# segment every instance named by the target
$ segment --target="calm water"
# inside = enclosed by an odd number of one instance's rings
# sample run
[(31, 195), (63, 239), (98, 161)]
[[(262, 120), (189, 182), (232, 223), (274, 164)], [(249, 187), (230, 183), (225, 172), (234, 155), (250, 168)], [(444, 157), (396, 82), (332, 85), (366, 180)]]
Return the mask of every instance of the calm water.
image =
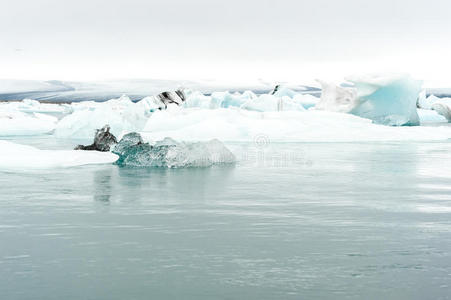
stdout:
[[(288, 144), (230, 145), (241, 161), (235, 166), (194, 169), (169, 170), (120, 168), (110, 165), (84, 167), (29, 173), (0, 173), (0, 299), (319, 299), (451, 299), (451, 142), (444, 143)], [(58, 144), (46, 141), (50, 148)]]

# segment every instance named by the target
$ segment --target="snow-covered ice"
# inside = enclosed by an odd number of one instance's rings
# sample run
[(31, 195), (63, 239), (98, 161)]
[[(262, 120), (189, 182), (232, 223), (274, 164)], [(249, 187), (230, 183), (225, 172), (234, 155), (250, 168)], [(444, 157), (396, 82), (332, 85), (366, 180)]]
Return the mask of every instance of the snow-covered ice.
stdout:
[(214, 110), (195, 108), (173, 108), (173, 109), (155, 112), (149, 119), (142, 133), (145, 140), (159, 140), (168, 137), (181, 141), (204, 141), (216, 138), (222, 141), (233, 142), (252, 142), (261, 137), (272, 142), (343, 142), (366, 141), (414, 141), (445, 140), (451, 138), (451, 126), (426, 127), (422, 126), (406, 127), (395, 127), (376, 124), (370, 120), (349, 114), (315, 110), (299, 111), (263, 112), (249, 111), (237, 108), (221, 109)]
[(110, 152), (87, 151), (67, 150), (41, 150), (31, 146), (14, 143), (8, 141), (0, 140), (0, 170), (28, 170), (70, 167), (92, 164), (102, 164), (115, 162), (118, 158), (118, 156)]
[(71, 110), (69, 105), (60, 104), (42, 103), (38, 101), (30, 99), (25, 99), (21, 101), (4, 102), (0, 102), (0, 111), (18, 111), (28, 113), (49, 113), (54, 114), (58, 113), (59, 114), (70, 113)]
[(138, 103), (133, 103), (126, 95), (120, 98), (98, 103), (78, 103), (74, 105), (74, 112), (68, 115), (58, 122), (55, 131), (56, 137), (91, 138), (94, 134), (96, 129), (102, 128), (106, 124), (110, 125), (111, 131), (116, 137), (128, 132), (141, 130), (145, 124), (150, 113), (150, 106), (146, 98)]
[(447, 119), (448, 122), (451, 122), (451, 98), (442, 98), (440, 99), (435, 101), (432, 105), (432, 109)]
[(56, 117), (51, 116), (39, 113), (24, 113), (20, 111), (0, 111), (0, 136), (9, 136), (32, 135), (36, 135), (50, 133), (55, 127), (58, 121)]

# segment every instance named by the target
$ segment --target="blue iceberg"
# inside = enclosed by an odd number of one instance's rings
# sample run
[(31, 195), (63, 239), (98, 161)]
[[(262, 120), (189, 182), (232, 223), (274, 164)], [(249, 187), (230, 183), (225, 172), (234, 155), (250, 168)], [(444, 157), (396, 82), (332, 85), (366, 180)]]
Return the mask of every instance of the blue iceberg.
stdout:
[(375, 123), (394, 126), (409, 125), (418, 125), (420, 124), (416, 106), (421, 87), (422, 82), (413, 79), (407, 75), (392, 75), (386, 76), (372, 75), (346, 78), (354, 85), (351, 87), (344, 87), (332, 85), (324, 82), (320, 82), (323, 87), (323, 91), (320, 102), (315, 107), (318, 109), (350, 113), (361, 117), (370, 119)]
[(143, 141), (140, 135), (135, 132), (126, 134), (114, 148), (112, 152), (120, 157), (115, 164), (122, 166), (143, 167), (179, 168), (186, 167), (207, 167), (218, 164), (225, 164), (234, 163), (236, 159), (232, 152), (225, 147), (219, 140), (213, 140), (206, 142), (198, 142), (190, 143), (178, 142), (170, 138), (166, 138), (152, 145)]

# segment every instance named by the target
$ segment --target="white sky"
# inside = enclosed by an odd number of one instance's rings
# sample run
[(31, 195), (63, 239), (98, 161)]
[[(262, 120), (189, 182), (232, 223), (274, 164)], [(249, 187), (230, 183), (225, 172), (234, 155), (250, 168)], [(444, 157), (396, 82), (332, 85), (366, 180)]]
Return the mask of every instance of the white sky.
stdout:
[(240, 81), (262, 78), (270, 80), (305, 83), (315, 78), (337, 79), (352, 73), (377, 72), (406, 72), (426, 81), (426, 86), (451, 86), (451, 78), (448, 74), (451, 69), (451, 1), (431, 0), (339, 0), (286, 1), (242, 0), (215, 1), (211, 0), (157, 0), (151, 1), (125, 0), (0, 0), (0, 78), (33, 79), (94, 80), (118, 78), (217, 79)]

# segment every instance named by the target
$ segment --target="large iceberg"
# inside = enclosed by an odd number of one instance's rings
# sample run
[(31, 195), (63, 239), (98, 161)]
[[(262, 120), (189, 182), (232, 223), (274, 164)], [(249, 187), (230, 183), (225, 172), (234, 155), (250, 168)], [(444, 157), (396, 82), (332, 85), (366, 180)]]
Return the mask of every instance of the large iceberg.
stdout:
[(421, 90), (421, 81), (417, 81), (406, 75), (401, 75), (381, 76), (376, 75), (370, 76), (350, 77), (346, 79), (354, 85), (351, 87), (343, 87), (320, 81), (323, 90), (320, 102), (315, 107), (316, 109), (350, 113), (361, 117), (370, 119), (374, 122), (379, 124), (400, 126), (401, 125), (419, 125), (419, 119), (416, 108), (418, 96)]
[(91, 138), (97, 129), (102, 127), (106, 124), (110, 125), (112, 135), (119, 136), (128, 132), (141, 130), (144, 126), (150, 113), (148, 100), (133, 103), (126, 95), (122, 97), (99, 103), (81, 104), (74, 105), (74, 112), (66, 116), (58, 122), (55, 131), (55, 136), (60, 137), (85, 138)]
[(179, 167), (206, 167), (217, 164), (233, 163), (236, 160), (234, 155), (218, 140), (213, 140), (206, 142), (187, 143), (181, 142), (177, 142), (170, 138), (166, 138), (152, 145), (144, 142), (138, 133), (134, 132), (125, 135), (118, 144), (114, 148), (112, 152), (120, 156), (116, 163), (121, 166), (148, 167), (181, 168)]
[(393, 127), (373, 123), (371, 120), (348, 114), (316, 110), (271, 112), (260, 112), (243, 110), (238, 108), (221, 109), (177, 108), (155, 112), (149, 119), (145, 127), (141, 133), (145, 140), (159, 140), (170, 137), (178, 141), (207, 141), (216, 138), (224, 142), (252, 142), (261, 139), (271, 142), (344, 142), (367, 141), (418, 141), (445, 140), (451, 138), (451, 127), (447, 126), (434, 127), (410, 126)]
[(41, 150), (31, 146), (18, 144), (7, 141), (0, 140), (0, 170), (10, 170), (19, 171), (54, 168), (71, 167), (92, 164), (114, 163), (118, 158), (118, 156), (110, 152), (87, 151), (65, 150)]

